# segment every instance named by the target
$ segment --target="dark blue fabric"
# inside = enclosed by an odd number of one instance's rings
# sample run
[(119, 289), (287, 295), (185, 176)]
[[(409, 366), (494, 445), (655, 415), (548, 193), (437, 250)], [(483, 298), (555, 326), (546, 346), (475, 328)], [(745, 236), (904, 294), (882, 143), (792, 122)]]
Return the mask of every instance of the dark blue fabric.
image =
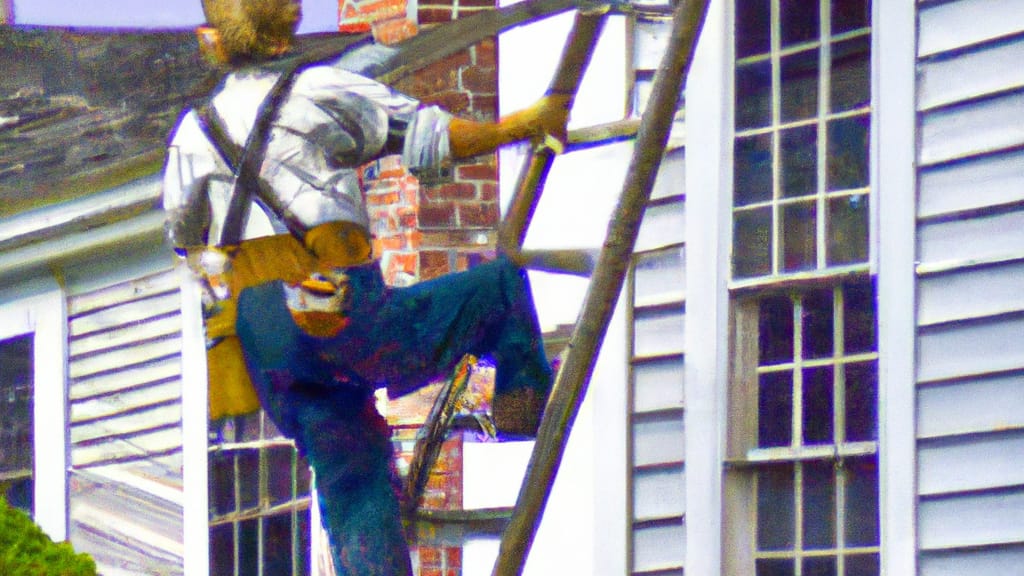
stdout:
[(465, 272), (445, 276), (406, 288), (386, 288), (377, 264), (347, 270), (353, 295), (350, 324), (337, 336), (329, 338), (310, 337), (295, 325), (284, 301), (282, 283), (272, 282), (244, 290), (239, 297), (237, 330), (251, 377), (263, 406), (284, 434), (294, 439), (315, 470), (325, 521), (340, 576), (391, 576), (408, 574), (408, 550), (401, 527), (387, 424), (373, 409), (372, 390), (386, 386), (391, 396), (403, 395), (449, 373), (465, 353), (492, 357), (496, 365), (496, 396), (529, 386), (545, 399), (550, 391), (552, 376), (543, 348), (526, 274), (503, 257)]

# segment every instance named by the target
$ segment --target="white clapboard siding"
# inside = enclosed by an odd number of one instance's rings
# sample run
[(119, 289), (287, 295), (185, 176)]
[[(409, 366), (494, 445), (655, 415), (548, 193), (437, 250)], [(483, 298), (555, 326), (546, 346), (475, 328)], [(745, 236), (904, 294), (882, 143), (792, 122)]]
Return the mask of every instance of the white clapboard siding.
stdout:
[[(958, 494), (942, 498), (922, 498), (919, 507), (919, 541), (923, 551), (952, 549), (956, 548), (1015, 545), (1024, 541), (1024, 496), (1023, 490), (1005, 490), (979, 493)], [(977, 573), (972, 571), (964, 575)]]
[(918, 52), (922, 57), (955, 51), (962, 48), (1017, 34), (1024, 29), (1024, 11), (1020, 10), (1019, 0), (959, 0), (952, 2), (933, 2), (923, 5), (919, 12), (920, 25), (918, 43)]
[(71, 539), (77, 551), (90, 554), (97, 563), (98, 571), (105, 576), (144, 575), (179, 576), (183, 574), (183, 510), (180, 496), (153, 482), (140, 481), (138, 471), (132, 469), (132, 464), (124, 464), (96, 473), (76, 471), (72, 473), (71, 508)]
[(918, 107), (924, 111), (962, 101), (974, 99), (998, 92), (1024, 87), (1024, 67), (1019, 65), (1024, 59), (1024, 43), (1003, 40), (978, 46), (952, 57), (936, 58), (922, 62), (919, 71)]
[[(1024, 150), (1016, 150), (996, 155), (976, 157), (941, 166), (931, 167), (920, 174), (919, 189), (918, 216), (924, 219), (955, 216), (961, 213), (975, 211), (990, 207), (1017, 203), (1024, 200)], [(969, 193), (964, 191), (964, 182), (970, 182)]]
[(983, 574), (987, 576), (1018, 576), (1021, 570), (1020, 559), (1024, 552), (1024, 546), (1010, 546), (1001, 548), (991, 548), (950, 553), (935, 553), (925, 556), (921, 562), (921, 573), (933, 576), (961, 576), (967, 574)]
[(922, 387), (918, 395), (918, 405), (917, 436), (922, 439), (931, 439), (983, 433), (999, 430), (1024, 429), (1024, 372), (974, 378), (960, 378), (951, 382)]
[(666, 153), (653, 195), (642, 222), (630, 274), (631, 359), (629, 439), (630, 479), (629, 516), (632, 530), (630, 540), (630, 574), (674, 575), (683, 573), (686, 553), (685, 524), (685, 434), (684, 363), (686, 278), (685, 273), (685, 197), (682, 190), (684, 159), (682, 148)]
[(919, 576), (979, 576), (1020, 574), (1024, 558), (1024, 444), (1024, 151), (1024, 66), (1024, 11), (1016, 0), (959, 0), (919, 4), (918, 116), (919, 120), (917, 266), (917, 464)]
[(72, 297), (69, 303), (69, 329), (72, 466), (88, 467), (180, 451), (180, 355), (181, 343), (180, 298), (176, 274), (171, 270), (162, 270), (148, 276)]
[(1018, 121), (1024, 113), (1024, 91), (1016, 91), (927, 112), (923, 115), (920, 128), (921, 135), (920, 164), (929, 165), (952, 161), (972, 156), (1000, 151), (1024, 143), (1024, 125)]
[(685, 202), (683, 196), (669, 196), (664, 198), (653, 200), (646, 209), (644, 217), (640, 227), (635, 250), (642, 251), (648, 251), (675, 244), (681, 244), (685, 238)]
[[(918, 287), (918, 322), (921, 327), (977, 318), (998, 316), (1024, 310), (1024, 259), (999, 265), (993, 265), (972, 269), (961, 268), (949, 273), (928, 275), (922, 278)], [(985, 295), (985, 297), (964, 298), (964, 294)]]

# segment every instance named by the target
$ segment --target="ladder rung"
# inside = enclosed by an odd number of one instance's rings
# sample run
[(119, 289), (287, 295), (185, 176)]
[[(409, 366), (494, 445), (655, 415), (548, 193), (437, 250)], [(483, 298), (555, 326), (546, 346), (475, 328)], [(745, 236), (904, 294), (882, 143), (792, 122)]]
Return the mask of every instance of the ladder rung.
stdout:
[(519, 252), (516, 259), (525, 268), (530, 270), (575, 275), (589, 277), (593, 272), (599, 253), (599, 249), (561, 249), (559, 250), (524, 250)]

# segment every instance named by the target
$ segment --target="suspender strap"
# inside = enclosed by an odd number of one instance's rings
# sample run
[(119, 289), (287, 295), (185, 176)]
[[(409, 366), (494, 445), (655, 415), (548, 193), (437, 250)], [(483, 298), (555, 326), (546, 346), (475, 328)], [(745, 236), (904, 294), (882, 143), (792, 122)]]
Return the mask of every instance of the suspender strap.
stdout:
[(198, 123), (201, 129), (233, 174), (238, 174), (237, 169), (243, 153), (242, 147), (237, 144), (227, 135), (221, 122), (210, 102), (207, 102), (196, 108)]
[(296, 66), (282, 73), (260, 107), (259, 113), (247, 139), (245, 146), (236, 168), (234, 186), (220, 240), (220, 245), (233, 245), (240, 243), (248, 216), (253, 192), (258, 193), (260, 189), (259, 173), (266, 152), (270, 128), (283, 101), (294, 81), (298, 67)]

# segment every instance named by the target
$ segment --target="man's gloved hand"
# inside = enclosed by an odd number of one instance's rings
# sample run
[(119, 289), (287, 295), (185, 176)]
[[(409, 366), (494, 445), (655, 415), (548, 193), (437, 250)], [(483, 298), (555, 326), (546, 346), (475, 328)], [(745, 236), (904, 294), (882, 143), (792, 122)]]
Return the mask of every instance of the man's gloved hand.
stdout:
[(550, 94), (544, 96), (527, 108), (509, 115), (502, 119), (501, 123), (513, 140), (531, 140), (535, 142), (544, 141), (547, 137), (551, 137), (563, 144), (567, 141), (567, 126), (572, 97), (564, 94)]
[[(497, 123), (477, 122), (453, 117), (449, 127), (452, 154), (456, 159), (469, 157), (493, 151), (502, 145), (527, 140), (538, 142), (547, 142), (558, 151), (567, 139), (567, 126), (572, 97), (564, 94), (550, 94), (541, 98), (530, 106), (501, 118)], [(550, 142), (553, 138), (557, 143)]]

